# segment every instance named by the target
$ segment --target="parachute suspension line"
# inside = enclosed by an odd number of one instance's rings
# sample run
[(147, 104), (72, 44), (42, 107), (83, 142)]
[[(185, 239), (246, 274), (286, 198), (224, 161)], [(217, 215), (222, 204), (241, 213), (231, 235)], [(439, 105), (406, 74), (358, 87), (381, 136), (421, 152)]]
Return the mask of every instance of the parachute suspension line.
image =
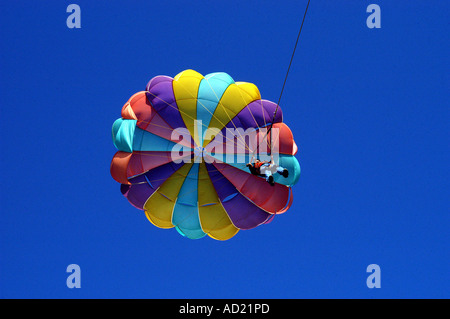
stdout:
[[(289, 64), (284, 81), (282, 87), (280, 94), (275, 111), (274, 111), (271, 123), (269, 128), (266, 133), (264, 138), (262, 140), (264, 141), (265, 137), (269, 134), (272, 128), (275, 118), (282, 96), (287, 79), (295, 53), (299, 40), (300, 36), (309, 6), (310, 2), (310, 0), (308, 0), (308, 1), (304, 14), (303, 18), (297, 37), (295, 44)], [(271, 142), (269, 139), (269, 150), (271, 154)]]
[(282, 96), (284, 89), (288, 76), (292, 63), (295, 53), (299, 40), (303, 26), (306, 16), (310, 2), (310, 0), (308, 0), (308, 1), (304, 14), (303, 18), (297, 37), (293, 51), (291, 57), (289, 64), (284, 81), (282, 87), (280, 94), (275, 111), (274, 112), (272, 120), (271, 125), (267, 133), (268, 134), (272, 128), (273, 124)]

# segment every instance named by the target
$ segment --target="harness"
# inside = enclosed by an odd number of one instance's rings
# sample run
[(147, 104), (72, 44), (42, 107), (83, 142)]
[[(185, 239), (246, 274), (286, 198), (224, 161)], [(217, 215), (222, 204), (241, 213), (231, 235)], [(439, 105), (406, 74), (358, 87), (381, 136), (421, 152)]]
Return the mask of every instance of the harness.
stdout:
[(258, 163), (254, 163), (254, 167), (257, 174), (257, 175), (265, 177), (265, 175), (261, 174), (261, 167), (268, 164), (269, 163), (260, 162), (256, 162)]

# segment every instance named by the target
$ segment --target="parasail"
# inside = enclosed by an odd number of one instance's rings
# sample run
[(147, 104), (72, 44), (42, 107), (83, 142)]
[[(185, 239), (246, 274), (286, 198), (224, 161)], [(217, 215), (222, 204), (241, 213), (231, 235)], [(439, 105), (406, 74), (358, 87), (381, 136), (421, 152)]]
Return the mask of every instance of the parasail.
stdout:
[[(275, 103), (261, 98), (258, 88), (252, 83), (236, 82), (227, 73), (219, 72), (204, 76), (193, 70), (185, 70), (174, 77), (156, 76), (149, 81), (145, 90), (132, 95), (122, 108), (121, 117), (114, 122), (112, 129), (113, 142), (118, 150), (112, 159), (110, 171), (113, 178), (120, 183), (121, 192), (133, 206), (143, 211), (150, 222), (161, 228), (174, 228), (183, 236), (193, 239), (201, 238), (207, 235), (217, 240), (226, 240), (234, 236), (241, 229), (246, 230), (270, 222), (275, 215), (286, 212), (293, 203), (292, 187), (299, 180), (300, 166), (295, 156), (297, 149), (291, 130), (283, 121), (282, 109)], [(253, 157), (269, 157), (275, 154), (277, 164), (289, 170), (289, 177), (274, 174), (274, 185), (270, 185), (264, 178), (251, 174), (246, 166)]]

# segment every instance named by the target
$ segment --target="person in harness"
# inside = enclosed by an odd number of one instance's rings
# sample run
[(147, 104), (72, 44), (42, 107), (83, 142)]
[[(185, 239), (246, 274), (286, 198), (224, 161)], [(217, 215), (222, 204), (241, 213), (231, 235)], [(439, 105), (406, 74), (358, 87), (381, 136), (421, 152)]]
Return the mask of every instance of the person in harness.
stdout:
[(266, 181), (272, 186), (275, 184), (273, 174), (278, 173), (287, 179), (289, 173), (287, 169), (280, 166), (276, 165), (274, 161), (273, 156), (271, 156), (271, 161), (262, 161), (255, 159), (253, 155), (250, 162), (246, 165), (249, 169), (252, 174), (258, 176), (265, 177)]

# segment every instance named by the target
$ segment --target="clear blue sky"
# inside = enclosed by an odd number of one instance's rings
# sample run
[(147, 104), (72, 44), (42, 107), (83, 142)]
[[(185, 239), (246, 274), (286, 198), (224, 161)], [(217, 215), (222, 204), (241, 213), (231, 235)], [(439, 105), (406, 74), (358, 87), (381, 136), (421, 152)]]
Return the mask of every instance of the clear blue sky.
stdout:
[[(75, 1), (81, 8), (81, 29), (67, 29), (66, 22), (68, 1), (0, 1), (1, 143), (1, 214), (0, 297), (7, 298), (391, 298), (449, 297), (449, 86), (449, 1), (312, 0), (281, 103), (285, 121), (294, 132), (302, 174), (294, 190), (293, 207), (270, 224), (241, 232), (226, 243), (210, 239), (188, 240), (173, 230), (160, 230), (149, 223), (143, 213), (132, 207), (120, 193), (119, 184), (110, 177), (109, 166), (115, 151), (111, 138), (111, 127), (126, 100), (156, 75), (173, 76), (189, 67), (203, 74), (219, 71), (228, 72), (235, 80), (256, 83), (263, 98), (277, 101), (307, 1), (194, 1)], [(81, 266), (81, 289), (66, 288), (66, 266), (73, 263)], [(381, 289), (366, 288), (366, 267), (373, 262), (381, 267)], [(381, 29), (368, 29), (366, 7), (373, 2), (381, 7)]]

